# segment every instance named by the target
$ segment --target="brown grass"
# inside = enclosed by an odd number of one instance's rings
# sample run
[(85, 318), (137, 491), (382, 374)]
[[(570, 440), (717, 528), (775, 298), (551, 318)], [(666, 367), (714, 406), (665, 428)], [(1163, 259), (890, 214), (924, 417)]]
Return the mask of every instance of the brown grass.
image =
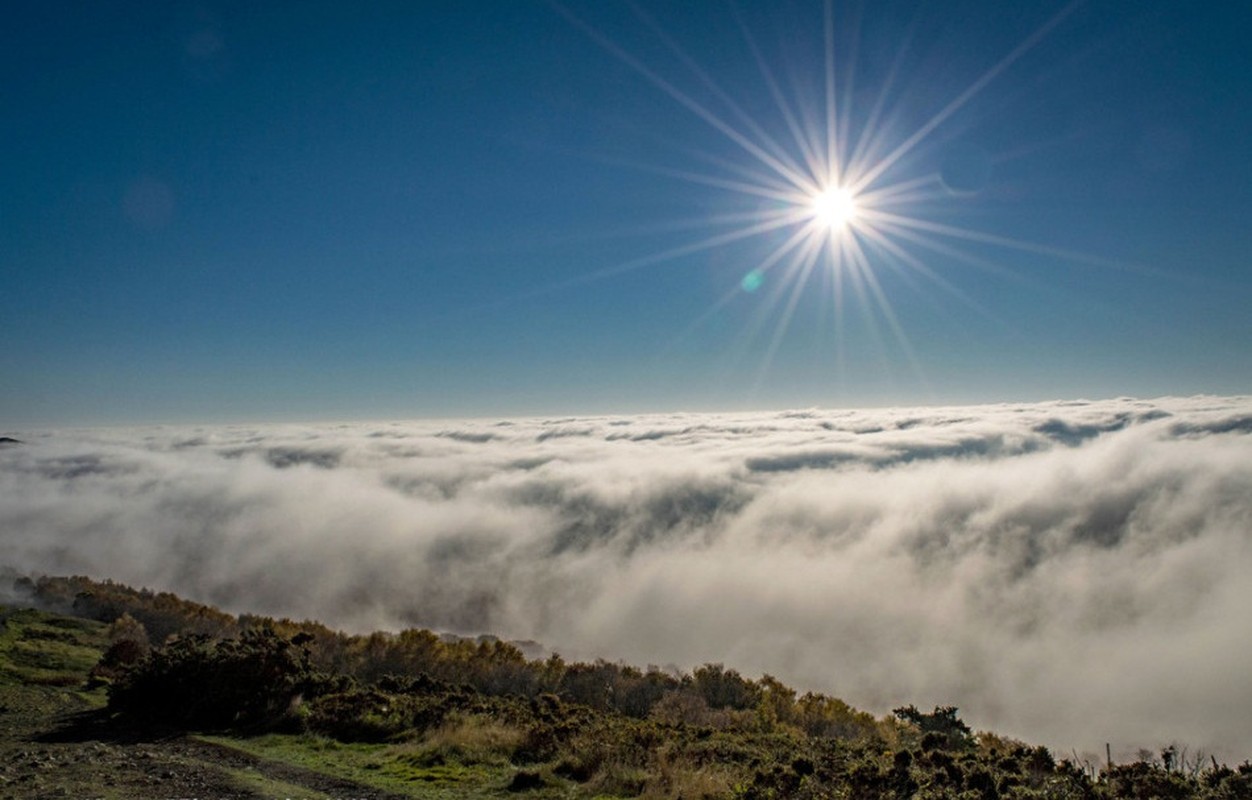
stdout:
[(507, 764), (525, 740), (525, 731), (492, 718), (475, 715), (452, 715), (440, 726), (426, 733), (418, 740), (410, 745), (412, 758), (429, 764), (453, 761), (466, 764)]

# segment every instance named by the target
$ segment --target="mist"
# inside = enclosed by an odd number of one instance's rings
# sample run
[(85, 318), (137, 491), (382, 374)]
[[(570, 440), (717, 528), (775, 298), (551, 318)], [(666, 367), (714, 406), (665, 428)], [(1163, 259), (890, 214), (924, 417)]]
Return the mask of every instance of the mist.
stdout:
[(23, 573), (84, 574), (169, 591), (231, 610), (316, 619), (351, 631), (412, 626), (537, 640), (567, 656), (684, 667), (719, 661), (753, 677), (767, 672), (798, 688), (827, 692), (880, 715), (901, 704), (956, 704), (971, 725), (1078, 753), (1182, 743), (1237, 760), (1252, 755), (1252, 494), (1252, 398), (1200, 397), (931, 408), (331, 424), (12, 431), (21, 442), (0, 447), (0, 565)]

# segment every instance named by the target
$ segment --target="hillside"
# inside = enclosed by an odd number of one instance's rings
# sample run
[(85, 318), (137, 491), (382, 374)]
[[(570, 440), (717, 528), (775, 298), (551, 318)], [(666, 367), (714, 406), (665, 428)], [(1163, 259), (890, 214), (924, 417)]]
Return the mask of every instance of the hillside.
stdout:
[(82, 577), (18, 579), (14, 592), (34, 609), (5, 608), (0, 614), (0, 791), (4, 797), (475, 797), (525, 793), (538, 797), (961, 797), (976, 798), (1083, 797), (1252, 798), (1252, 764), (1233, 768), (1172, 748), (1134, 763), (1098, 766), (1054, 758), (1046, 749), (970, 730), (950, 706), (925, 713), (909, 705), (880, 720), (825, 695), (799, 693), (768, 676), (753, 681), (722, 665), (706, 665), (684, 675), (607, 663), (567, 663), (558, 656), (529, 661), (517, 646), (488, 637), (461, 640), (421, 630), (349, 636), (316, 623), (229, 614), (176, 597)]

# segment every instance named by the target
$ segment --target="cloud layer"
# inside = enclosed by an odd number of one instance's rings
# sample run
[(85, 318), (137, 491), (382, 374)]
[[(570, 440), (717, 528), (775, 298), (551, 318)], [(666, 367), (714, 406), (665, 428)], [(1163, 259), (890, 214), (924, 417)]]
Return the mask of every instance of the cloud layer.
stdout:
[(413, 625), (542, 641), (568, 655), (689, 666), (712, 660), (833, 694), (880, 714), (897, 704), (956, 704), (972, 724), (1063, 748), (1096, 751), (1106, 740), (1125, 750), (1177, 741), (1244, 759), (1252, 751), (1252, 423), (1252, 398), (1203, 398), (910, 409), (251, 427), (160, 428), (17, 432), (22, 444), (0, 447), (0, 562), (24, 571), (83, 573), (174, 591), (233, 610), (316, 618), (351, 629)]

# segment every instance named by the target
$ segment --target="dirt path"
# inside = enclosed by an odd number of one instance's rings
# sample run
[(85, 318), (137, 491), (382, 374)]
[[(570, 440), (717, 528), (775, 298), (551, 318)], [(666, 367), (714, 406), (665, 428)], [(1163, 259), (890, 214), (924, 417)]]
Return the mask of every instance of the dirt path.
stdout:
[(338, 800), (397, 800), (397, 796), (293, 766), (266, 761), (232, 749), (183, 737), (147, 741), (129, 738), (108, 727), (78, 694), (53, 687), (0, 686), (0, 798), (16, 800), (100, 798), (170, 800), (271, 800), (275, 798), (334, 798)]

